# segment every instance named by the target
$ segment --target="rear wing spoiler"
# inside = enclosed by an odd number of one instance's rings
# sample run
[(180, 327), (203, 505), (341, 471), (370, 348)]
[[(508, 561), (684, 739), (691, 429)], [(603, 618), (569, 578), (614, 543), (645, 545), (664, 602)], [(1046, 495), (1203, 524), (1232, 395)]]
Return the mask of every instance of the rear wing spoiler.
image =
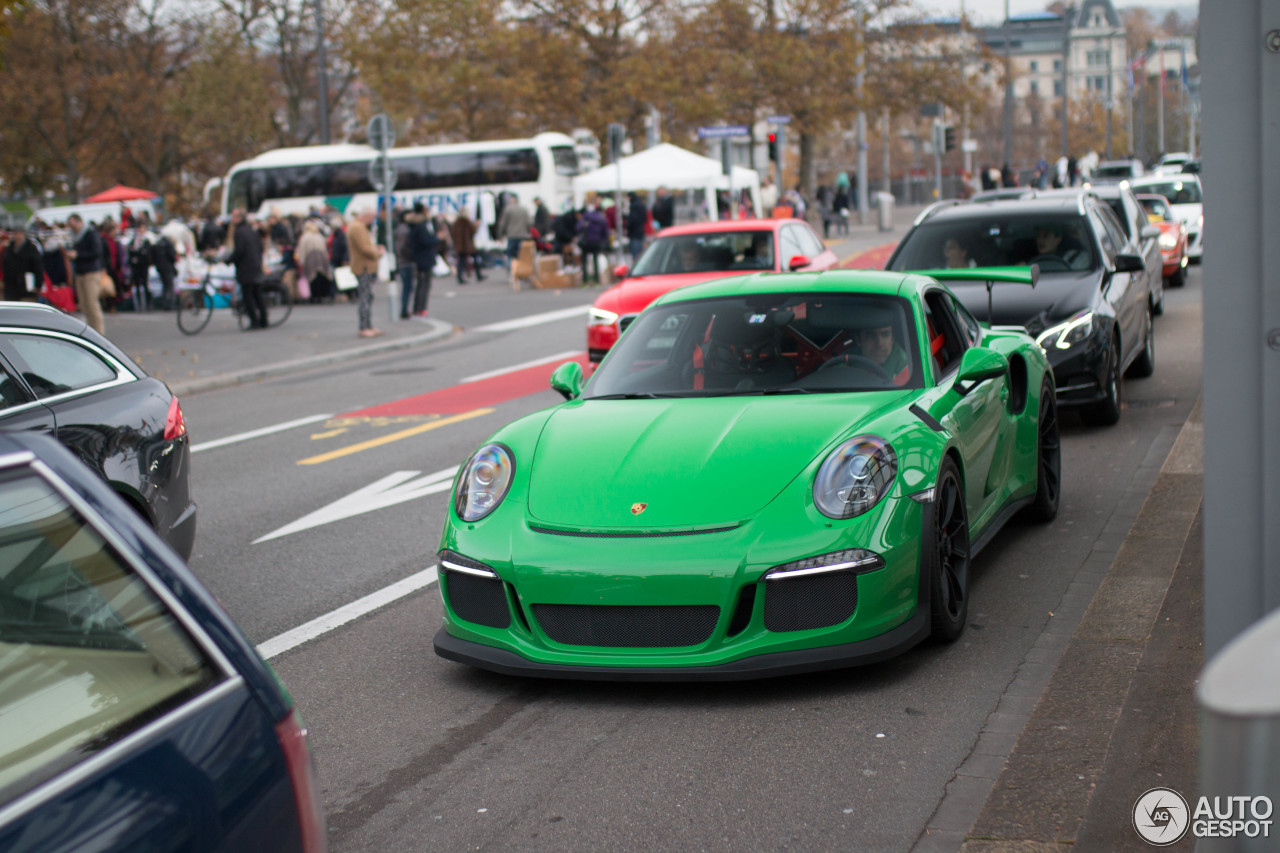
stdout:
[(988, 326), (991, 326), (992, 308), (992, 292), (995, 283), (1025, 284), (1034, 288), (1041, 272), (1037, 263), (1029, 266), (1010, 266), (920, 270), (911, 271), (916, 274), (928, 276), (943, 282), (957, 281), (980, 282), (986, 286), (988, 300)]

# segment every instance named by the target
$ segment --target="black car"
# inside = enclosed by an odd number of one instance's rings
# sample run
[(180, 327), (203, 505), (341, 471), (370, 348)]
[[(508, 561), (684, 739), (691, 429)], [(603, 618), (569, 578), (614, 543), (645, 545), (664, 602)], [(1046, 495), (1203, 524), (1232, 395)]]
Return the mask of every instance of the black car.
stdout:
[[(1129, 241), (1129, 248), (1123, 250), (1143, 257), (1150, 292), (1153, 313), (1158, 316), (1164, 313), (1163, 263), (1159, 243), (1160, 229), (1150, 221), (1144, 208), (1127, 182), (1105, 184), (1089, 187), (1089, 192), (1105, 201), (1111, 208)], [(1055, 190), (1050, 192), (1074, 194), (1079, 190)]]
[(1082, 190), (1020, 200), (937, 205), (918, 218), (892, 254), (886, 268), (897, 271), (926, 270), (959, 265), (954, 261), (961, 256), (971, 266), (1039, 266), (1040, 273), (1037, 285), (994, 284), (989, 294), (984, 281), (947, 283), (972, 314), (994, 326), (1020, 326), (1038, 340), (1053, 367), (1059, 405), (1077, 407), (1090, 424), (1114, 424), (1121, 415), (1121, 373), (1143, 378), (1154, 371), (1153, 307), (1144, 259), (1131, 251), (1127, 235), (1106, 202)]
[(196, 506), (191, 496), (189, 439), (179, 402), (163, 382), (148, 375), (122, 351), (80, 319), (48, 306), (0, 301), (0, 430), (34, 430), (51, 434), (69, 448), (135, 509), (184, 560), (191, 555), (196, 527)]
[(327, 844), (323, 807), (305, 732), (291, 697), (250, 642), (183, 563), (112, 489), (53, 438), (29, 432), (0, 433), (0, 754), (0, 850), (9, 851), (279, 851), (283, 853), (323, 853)]

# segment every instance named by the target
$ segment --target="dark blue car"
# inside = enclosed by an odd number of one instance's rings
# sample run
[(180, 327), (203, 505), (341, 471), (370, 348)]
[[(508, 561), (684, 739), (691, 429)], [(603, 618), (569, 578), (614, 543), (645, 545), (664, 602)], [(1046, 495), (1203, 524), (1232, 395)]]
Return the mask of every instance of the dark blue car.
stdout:
[(324, 818), (305, 732), (291, 698), (249, 641), (158, 534), (100, 478), (54, 439), (32, 433), (0, 433), (0, 851), (323, 851), (326, 846)]

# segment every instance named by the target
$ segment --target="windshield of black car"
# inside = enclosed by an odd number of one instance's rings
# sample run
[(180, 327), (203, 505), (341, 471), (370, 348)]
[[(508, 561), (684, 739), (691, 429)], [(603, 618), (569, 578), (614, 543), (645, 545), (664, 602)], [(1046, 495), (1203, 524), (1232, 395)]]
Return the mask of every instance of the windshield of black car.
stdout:
[(654, 240), (640, 257), (630, 275), (635, 276), (734, 271), (773, 271), (775, 257), (773, 232), (768, 230), (751, 230), (660, 236)]
[(1100, 165), (1093, 170), (1092, 176), (1096, 178), (1129, 178), (1133, 176), (1134, 170), (1130, 164), (1121, 164), (1119, 165)]
[(582, 399), (613, 399), (866, 391), (923, 387), (913, 315), (908, 302), (900, 297), (841, 293), (773, 293), (683, 301), (651, 306), (630, 325), (586, 386)]
[[(958, 217), (926, 222), (909, 232), (891, 265), (892, 270), (942, 269), (951, 266), (1026, 266), (1038, 262), (1042, 272), (1081, 271), (1097, 269), (1099, 262), (1094, 241), (1085, 218), (1077, 213), (1034, 212), (994, 213), (981, 217)], [(1050, 236), (1041, 239), (1042, 232)]]
[(1185, 204), (1202, 203), (1200, 186), (1193, 181), (1171, 181), (1166, 183), (1152, 184), (1145, 184), (1141, 188), (1144, 193), (1157, 194), (1163, 196), (1172, 204)]

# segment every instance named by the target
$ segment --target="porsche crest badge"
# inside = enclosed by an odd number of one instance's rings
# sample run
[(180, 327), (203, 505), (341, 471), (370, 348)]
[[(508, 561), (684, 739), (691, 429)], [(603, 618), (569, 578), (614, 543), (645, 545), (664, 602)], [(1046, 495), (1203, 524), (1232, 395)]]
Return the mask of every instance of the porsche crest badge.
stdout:
[(643, 513), (647, 509), (648, 503), (638, 502), (632, 504), (630, 510), (633, 515), (638, 515)]

